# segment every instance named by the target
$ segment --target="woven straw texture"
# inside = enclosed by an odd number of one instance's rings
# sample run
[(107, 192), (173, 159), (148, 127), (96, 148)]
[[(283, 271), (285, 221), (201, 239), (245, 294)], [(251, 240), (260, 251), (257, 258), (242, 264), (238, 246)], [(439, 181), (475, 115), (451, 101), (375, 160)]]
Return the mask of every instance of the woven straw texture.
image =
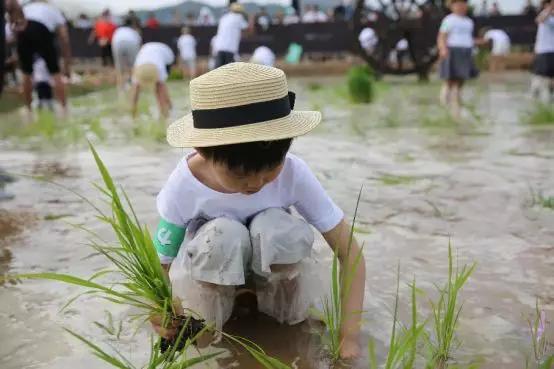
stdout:
[[(239, 106), (282, 98), (288, 94), (288, 86), (284, 72), (275, 68), (249, 63), (232, 63), (205, 74), (191, 81), (190, 86), (191, 108), (195, 110), (214, 109)], [(195, 129), (193, 123), (192, 114), (188, 114), (170, 125), (167, 132), (167, 139), (170, 145), (177, 147), (201, 147), (260, 141), (275, 140), (299, 136), (305, 134), (317, 126), (321, 120), (321, 114), (317, 112), (292, 111), (290, 115), (275, 120), (219, 129)]]

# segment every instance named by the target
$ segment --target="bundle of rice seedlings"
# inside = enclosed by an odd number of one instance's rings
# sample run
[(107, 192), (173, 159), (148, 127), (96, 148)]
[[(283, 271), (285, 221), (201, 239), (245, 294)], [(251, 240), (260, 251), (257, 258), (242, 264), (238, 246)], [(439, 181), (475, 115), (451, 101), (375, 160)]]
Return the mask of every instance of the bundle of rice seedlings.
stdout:
[(373, 72), (368, 65), (362, 66), (355, 66), (350, 69), (347, 77), (348, 91), (353, 102), (358, 103), (369, 103), (373, 101), (374, 95), (374, 87), (375, 81)]

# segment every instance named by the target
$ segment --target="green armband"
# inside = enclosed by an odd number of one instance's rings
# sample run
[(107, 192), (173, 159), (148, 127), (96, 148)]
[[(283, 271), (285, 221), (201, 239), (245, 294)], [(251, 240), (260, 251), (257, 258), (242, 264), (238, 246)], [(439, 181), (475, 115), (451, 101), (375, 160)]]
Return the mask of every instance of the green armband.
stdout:
[(155, 246), (158, 253), (170, 257), (176, 257), (178, 253), (180, 247), (184, 239), (185, 235), (186, 229), (168, 222), (163, 219), (161, 219), (158, 225), (153, 242)]

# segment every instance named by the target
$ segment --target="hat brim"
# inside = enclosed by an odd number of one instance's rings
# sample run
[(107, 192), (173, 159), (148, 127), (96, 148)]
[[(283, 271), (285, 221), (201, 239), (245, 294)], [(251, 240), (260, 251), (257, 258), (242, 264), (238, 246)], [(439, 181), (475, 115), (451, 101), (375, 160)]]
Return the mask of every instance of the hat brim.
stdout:
[(225, 145), (261, 141), (270, 141), (296, 137), (306, 134), (315, 128), (321, 121), (321, 113), (316, 111), (292, 111), (288, 116), (270, 121), (217, 129), (199, 129), (194, 127), (193, 122), (192, 113), (185, 116), (171, 124), (167, 130), (167, 140), (170, 145), (174, 147), (190, 148), (191, 147), (203, 147)]

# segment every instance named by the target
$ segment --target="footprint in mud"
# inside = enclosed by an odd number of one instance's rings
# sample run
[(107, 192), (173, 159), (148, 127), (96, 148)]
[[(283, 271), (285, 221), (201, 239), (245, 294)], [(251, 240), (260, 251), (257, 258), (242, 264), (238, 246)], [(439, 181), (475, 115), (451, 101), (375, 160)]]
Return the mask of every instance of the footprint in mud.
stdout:
[(35, 213), (27, 212), (22, 212), (8, 211), (0, 208), (0, 245), (5, 241), (12, 237), (17, 235), (30, 226), (35, 224), (38, 219)]

